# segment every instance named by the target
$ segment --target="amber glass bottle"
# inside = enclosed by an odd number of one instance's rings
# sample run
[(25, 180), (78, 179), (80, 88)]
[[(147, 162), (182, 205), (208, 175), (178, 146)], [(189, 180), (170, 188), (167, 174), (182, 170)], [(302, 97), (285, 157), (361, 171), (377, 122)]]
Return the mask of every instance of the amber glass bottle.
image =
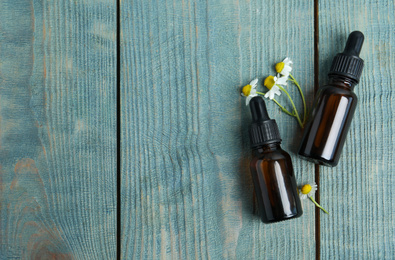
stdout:
[(343, 53), (339, 53), (334, 59), (329, 74), (329, 84), (319, 89), (313, 108), (311, 118), (305, 129), (299, 151), (299, 155), (322, 165), (331, 166), (337, 166), (341, 153), (357, 104), (357, 97), (353, 90), (356, 84), (358, 84), (363, 68), (363, 61), (359, 56), (364, 39), (363, 33), (354, 30), (349, 36)]
[(261, 97), (255, 97), (250, 102), (250, 107), (253, 121), (250, 130), (251, 143), (253, 150), (253, 158), (250, 164), (251, 172), (257, 199), (259, 212), (261, 219), (264, 223), (271, 223), (298, 217), (303, 214), (300, 199), (298, 195), (296, 182), (293, 170), (292, 162), (289, 154), (280, 148), (281, 139), (276, 121), (269, 118), (264, 101)]

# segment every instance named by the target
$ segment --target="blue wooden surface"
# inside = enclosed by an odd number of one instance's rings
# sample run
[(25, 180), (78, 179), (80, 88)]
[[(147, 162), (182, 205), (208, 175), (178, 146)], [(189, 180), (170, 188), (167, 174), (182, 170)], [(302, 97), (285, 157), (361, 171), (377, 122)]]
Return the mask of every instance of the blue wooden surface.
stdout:
[[(247, 130), (251, 119), (244, 99), (240, 97), (240, 88), (255, 77), (262, 78), (274, 73), (274, 64), (288, 55), (294, 59), (295, 75), (302, 83), (311, 103), (313, 84), (313, 3), (297, 3), (293, 1), (278, 1), (275, 5), (270, 1), (179, 1), (121, 1), (121, 42), (122, 168), (122, 259), (150, 259), (154, 258), (177, 259), (313, 259), (315, 254), (314, 208), (312, 204), (305, 204), (303, 218), (265, 226), (253, 211), (253, 188), (248, 166), (250, 151)], [(283, 148), (291, 152), (298, 183), (312, 181), (314, 177), (314, 165), (295, 157), (295, 145), (301, 133), (295, 120), (285, 115), (272, 103), (268, 103), (269, 114), (277, 120), (284, 141)], [(296, 88), (291, 91), (298, 101), (298, 108), (302, 108)], [(261, 81), (259, 89), (264, 90)]]
[(74, 1), (5, 0), (0, 2), (0, 188), (0, 259), (114, 259), (116, 252), (116, 67), (115, 1)]
[[(271, 225), (263, 225), (253, 211), (252, 186), (248, 165), (250, 151), (247, 132), (250, 116), (238, 91), (254, 77), (262, 79), (273, 72), (273, 64), (289, 55), (294, 61), (294, 75), (302, 85), (311, 107), (314, 81), (314, 24), (313, 1), (239, 1), (233, 0), (191, 1), (120, 1), (121, 47), (121, 183), (121, 248), (116, 245), (116, 117), (116, 0), (93, 1), (5, 0), (0, 2), (0, 259), (114, 259), (118, 249), (123, 259), (313, 259), (319, 249), (322, 259), (393, 259), (395, 254), (394, 193), (394, 150), (393, 75), (395, 22), (394, 1), (319, 1), (319, 75), (321, 85), (325, 83), (332, 57), (343, 48), (348, 33), (355, 29), (364, 32), (366, 39), (362, 54), (366, 65), (360, 84), (356, 87), (359, 103), (339, 166), (335, 168), (320, 168), (320, 202), (331, 213), (320, 217), (320, 248), (315, 248), (315, 214), (313, 205), (304, 201), (304, 215), (298, 219)], [(269, 114), (277, 120), (283, 139), (283, 148), (291, 153), (298, 185), (314, 180), (314, 165), (295, 156), (301, 132), (295, 120), (285, 115), (272, 103), (268, 103)], [(302, 108), (296, 89), (290, 89), (298, 108)]]
[(361, 79), (360, 84), (355, 87), (355, 92), (360, 100), (356, 111), (339, 165), (335, 168), (321, 168), (321, 202), (331, 212), (331, 216), (321, 216), (321, 251), (323, 259), (395, 259), (395, 202), (394, 198), (395, 176), (395, 155), (394, 128), (395, 124), (394, 109), (395, 98), (393, 89), (395, 82), (393, 74), (395, 58), (395, 10), (393, 1), (355, 1), (338, 2), (320, 1), (320, 72), (322, 85), (326, 80), (325, 76), (329, 69), (332, 57), (344, 48), (348, 33), (354, 30), (361, 30), (365, 35), (365, 41), (361, 55), (365, 62), (365, 67)]

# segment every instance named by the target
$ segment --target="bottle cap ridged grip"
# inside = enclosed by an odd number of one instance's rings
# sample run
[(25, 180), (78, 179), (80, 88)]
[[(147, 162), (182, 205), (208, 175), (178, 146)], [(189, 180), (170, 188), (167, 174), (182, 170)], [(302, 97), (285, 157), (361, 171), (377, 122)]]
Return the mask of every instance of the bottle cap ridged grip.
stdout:
[(267, 121), (259, 123), (252, 124), (250, 130), (250, 134), (251, 146), (254, 147), (270, 143), (277, 142), (281, 142), (281, 139), (278, 127), (275, 121), (275, 120), (272, 119)]
[(347, 56), (343, 54), (339, 54), (337, 55), (336, 55), (333, 61), (330, 71), (328, 75), (333, 75), (335, 74), (345, 76), (351, 78), (357, 82), (355, 83), (358, 83), (364, 66), (364, 61), (360, 58), (355, 57), (351, 56)]
[(252, 122), (249, 133), (250, 137), (251, 145), (253, 147), (276, 142), (281, 142), (281, 139), (278, 127), (275, 120), (269, 118), (264, 100), (263, 98), (258, 96), (251, 99), (250, 103), (250, 107), (252, 118)]
[(364, 62), (359, 56), (364, 40), (364, 35), (358, 31), (353, 31), (349, 36), (345, 48), (343, 52), (336, 55), (332, 63), (331, 70), (330, 68), (329, 76), (334, 75), (338, 75), (347, 77), (353, 80), (358, 84), (362, 73)]

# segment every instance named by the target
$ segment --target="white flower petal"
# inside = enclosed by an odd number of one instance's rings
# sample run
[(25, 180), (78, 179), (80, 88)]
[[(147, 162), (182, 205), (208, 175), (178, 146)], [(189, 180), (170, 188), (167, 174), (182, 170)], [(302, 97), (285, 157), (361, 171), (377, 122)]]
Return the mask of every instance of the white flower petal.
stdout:
[(311, 190), (307, 195), (309, 197), (313, 197), (315, 193), (315, 190)]
[(274, 85), (270, 91), (271, 92), (274, 94), (275, 94), (279, 96), (281, 95), (281, 92), (278, 86)]
[(278, 89), (279, 90), (275, 90), (272, 92), (276, 95), (280, 96), (281, 95), (281, 91)]
[(314, 182), (308, 184), (310, 185), (312, 189), (311, 190), (307, 195), (309, 197), (315, 196), (314, 195), (318, 188), (317, 184)]
[(300, 199), (302, 199), (302, 200), (307, 198), (307, 195), (300, 192)]
[(265, 97), (270, 99), (271, 101), (274, 97), (274, 93), (270, 91), (268, 91), (265, 96)]
[(258, 80), (259, 79), (255, 79), (251, 81), (249, 85), (253, 86), (252, 87), (252, 88), (256, 88)]
[(276, 79), (275, 84), (282, 85), (286, 86), (287, 84), (288, 76), (282, 76), (284, 77), (277, 78), (277, 81)]
[(290, 60), (287, 56), (283, 61), (284, 64), (287, 65), (293, 64), (292, 60)]
[(292, 71), (292, 67), (287, 65), (285, 65), (283, 69), (284, 70), (288, 71)]
[(252, 98), (253, 97), (248, 96), (246, 99), (246, 106), (248, 106), (250, 101)]
[(274, 95), (279, 95), (277, 96), (281, 95), (281, 92), (277, 86), (273, 86), (264, 96), (265, 98), (269, 98), (271, 100), (276, 96)]
[(286, 76), (287, 78), (292, 70), (292, 67), (288, 66), (284, 66), (283, 70), (280, 72), (280, 74)]

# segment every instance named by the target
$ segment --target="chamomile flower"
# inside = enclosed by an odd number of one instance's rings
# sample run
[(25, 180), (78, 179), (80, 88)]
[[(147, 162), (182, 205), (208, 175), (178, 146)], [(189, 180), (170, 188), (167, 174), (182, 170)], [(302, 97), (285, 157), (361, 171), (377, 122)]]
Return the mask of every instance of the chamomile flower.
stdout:
[(289, 75), (292, 70), (291, 64), (293, 63), (288, 57), (283, 60), (283, 61), (278, 63), (275, 65), (275, 69), (279, 74), (283, 75), (283, 76), (288, 78)]
[(304, 199), (309, 198), (315, 205), (326, 213), (329, 214), (325, 209), (314, 200), (313, 196), (317, 190), (318, 188), (317, 184), (314, 182), (311, 183), (303, 185), (299, 192), (300, 199)]
[[(256, 91), (258, 79), (255, 79), (247, 85), (242, 88), (242, 96), (246, 97), (246, 103), (247, 107), (252, 98), (260, 95), (271, 100), (280, 107), (281, 110), (290, 116), (295, 117), (299, 124), (303, 130), (307, 118), (306, 115), (306, 105), (303, 93), (301, 88), (299, 84), (290, 72), (293, 70), (291, 66), (292, 62), (287, 56), (283, 61), (276, 64), (275, 68), (278, 73), (277, 76), (269, 76), (264, 80), (264, 84), (269, 91), (265, 93), (261, 92)], [(296, 85), (299, 91), (302, 98), (304, 109), (304, 116), (302, 121), (300, 117), (296, 107), (291, 97), (286, 88), (284, 88), (289, 82)], [(275, 95), (280, 96), (282, 92), (284, 93), (289, 100), (293, 110), (289, 110), (280, 104), (278, 100), (275, 99)]]
[(313, 183), (307, 184), (304, 185), (301, 189), (299, 194), (301, 199), (306, 199), (308, 197), (312, 197), (315, 193), (317, 189), (317, 185), (314, 181)]
[(278, 85), (286, 85), (286, 79), (280, 78), (273, 76), (268, 76), (264, 81), (264, 86), (268, 88), (270, 90), (263, 96), (266, 98), (268, 98), (272, 100), (275, 96), (276, 95), (280, 96), (282, 94)]
[(257, 85), (258, 79), (254, 79), (247, 85), (242, 88), (242, 92), (241, 95), (245, 97), (246, 97), (246, 105), (247, 107), (249, 103), (252, 98), (258, 96), (256, 89)]

